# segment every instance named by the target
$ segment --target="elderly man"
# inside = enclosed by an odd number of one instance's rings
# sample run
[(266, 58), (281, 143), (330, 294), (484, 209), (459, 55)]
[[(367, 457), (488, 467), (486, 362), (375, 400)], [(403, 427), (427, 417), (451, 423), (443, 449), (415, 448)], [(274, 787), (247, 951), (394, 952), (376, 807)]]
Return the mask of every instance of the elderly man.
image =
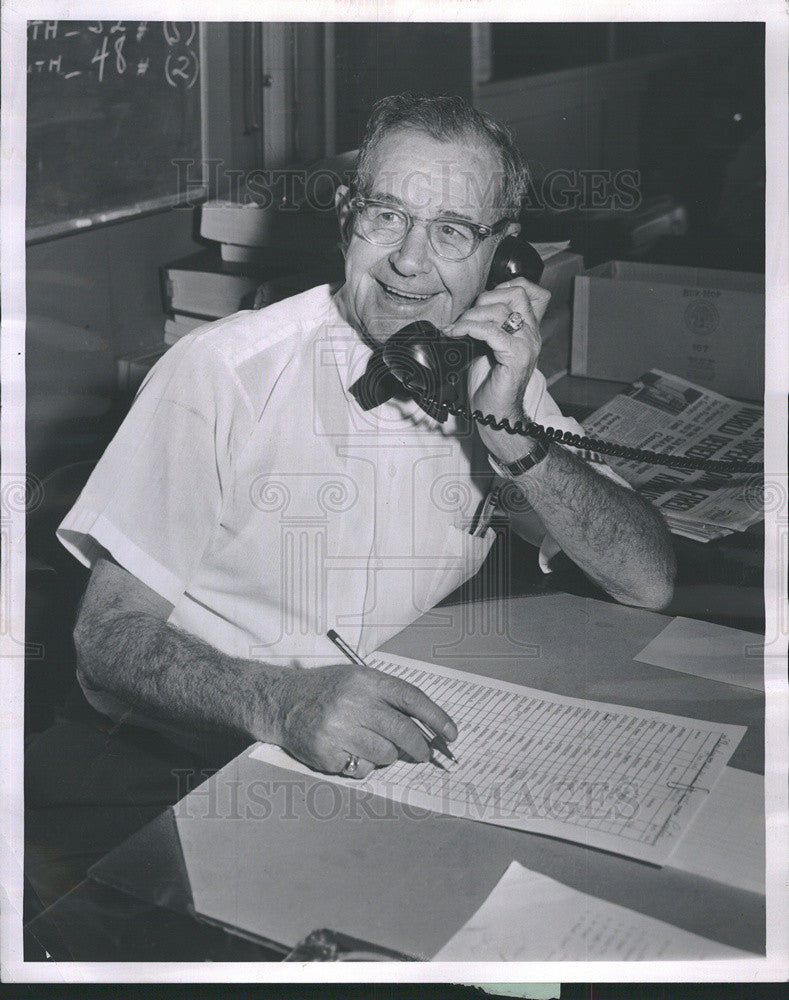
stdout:
[[(428, 320), (450, 337), (471, 337), (485, 346), (468, 373), (471, 406), (509, 421), (524, 418), (581, 431), (559, 414), (536, 367), (547, 292), (519, 277), (484, 292), (493, 253), (502, 239), (516, 233), (524, 169), (507, 130), (457, 98), (397, 96), (377, 104), (362, 145), (354, 187), (336, 192), (347, 277), (338, 291), (322, 286), (258, 312), (243, 312), (204, 328), (175, 345), (151, 373), (127, 418), (59, 532), (62, 542), (93, 569), (75, 631), (80, 681), (90, 704), (111, 718), (146, 725), (192, 745), (208, 732), (276, 743), (317, 770), (361, 776), (402, 756), (423, 762), (431, 752), (416, 719), (450, 741), (457, 736), (453, 721), (422, 692), (405, 681), (338, 661), (325, 632), (334, 627), (362, 654), (374, 649), (476, 572), (491, 548), (493, 531), (469, 533), (468, 517), (483, 501), (494, 472), (514, 480), (531, 507), (529, 530), (547, 558), (560, 548), (616, 600), (658, 609), (670, 600), (674, 567), (667, 531), (656, 512), (604, 467), (589, 465), (565, 448), (450, 419), (440, 424), (402, 393), (364, 411), (357, 390), (370, 357), (398, 330), (417, 319)], [(447, 488), (460, 486), (464, 503), (447, 503)]]

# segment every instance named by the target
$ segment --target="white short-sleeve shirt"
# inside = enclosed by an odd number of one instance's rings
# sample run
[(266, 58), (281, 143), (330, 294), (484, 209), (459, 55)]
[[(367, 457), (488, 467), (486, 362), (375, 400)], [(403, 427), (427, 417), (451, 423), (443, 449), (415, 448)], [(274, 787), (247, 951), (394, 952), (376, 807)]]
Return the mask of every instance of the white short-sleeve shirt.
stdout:
[[(491, 530), (476, 538), (467, 530), (490, 484), (492, 474), (479, 436), (452, 417), (440, 425), (411, 401), (392, 400), (364, 413), (347, 390), (365, 368), (371, 350), (341, 316), (326, 285), (260, 310), (237, 313), (177, 342), (149, 374), (130, 412), (57, 534), (65, 546), (88, 566), (104, 552), (174, 606), (168, 621), (230, 655), (315, 666), (338, 661), (325, 632), (334, 627), (364, 655), (429, 609), (479, 569), (495, 538)], [(547, 391), (542, 374), (535, 372), (526, 391), (525, 410), (537, 421), (581, 433), (579, 424), (562, 416)], [(120, 711), (113, 700), (93, 691), (92, 703), (112, 716)], [(545, 533), (536, 525), (534, 542)]]

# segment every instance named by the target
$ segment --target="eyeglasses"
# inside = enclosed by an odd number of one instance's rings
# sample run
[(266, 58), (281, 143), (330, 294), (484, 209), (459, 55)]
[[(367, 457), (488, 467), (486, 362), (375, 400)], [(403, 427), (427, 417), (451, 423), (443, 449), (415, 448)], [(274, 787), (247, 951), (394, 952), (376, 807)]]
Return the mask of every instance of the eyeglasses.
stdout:
[(475, 251), (481, 241), (504, 230), (510, 220), (506, 218), (490, 226), (447, 217), (440, 217), (428, 220), (419, 218), (387, 202), (372, 200), (356, 195), (349, 203), (357, 218), (359, 234), (370, 243), (383, 246), (393, 246), (404, 240), (416, 221), (426, 223), (429, 244), (437, 255), (447, 260), (460, 261), (470, 257)]

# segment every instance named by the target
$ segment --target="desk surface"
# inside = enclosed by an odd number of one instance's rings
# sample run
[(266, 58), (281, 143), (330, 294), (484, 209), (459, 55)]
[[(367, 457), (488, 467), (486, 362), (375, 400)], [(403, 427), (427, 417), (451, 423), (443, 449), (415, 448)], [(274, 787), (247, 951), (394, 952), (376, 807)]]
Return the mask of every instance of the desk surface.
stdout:
[[(586, 892), (673, 923), (715, 941), (760, 953), (764, 942), (764, 897), (668, 868), (661, 869), (571, 843), (473, 822), (434, 816), (407, 817), (397, 808), (382, 818), (371, 817), (345, 793), (341, 809), (305, 808), (305, 796), (320, 794), (321, 778), (300, 780), (300, 792), (290, 800), (294, 818), (286, 822), (281, 805), (253, 824), (218, 818), (209, 849), (199, 858), (184, 858), (185, 870), (196, 864), (237, 893), (245, 893), (251, 864), (266, 870), (267, 889), (262, 937), (290, 946), (317, 927), (325, 926), (417, 956), (429, 957), (469, 918), (491, 891), (511, 859)], [(552, 594), (433, 610), (387, 645), (387, 650), (564, 694), (749, 726), (731, 761), (731, 766), (757, 772), (763, 769), (763, 697), (758, 693), (632, 661), (634, 656), (666, 625), (665, 616), (567, 595)], [(178, 855), (178, 840), (170, 813), (114, 851), (93, 870), (96, 876), (141, 898), (188, 914), (192, 904), (189, 883)], [(255, 782), (292, 781), (294, 775), (240, 756), (206, 784), (203, 790), (228, 806), (227, 796)]]

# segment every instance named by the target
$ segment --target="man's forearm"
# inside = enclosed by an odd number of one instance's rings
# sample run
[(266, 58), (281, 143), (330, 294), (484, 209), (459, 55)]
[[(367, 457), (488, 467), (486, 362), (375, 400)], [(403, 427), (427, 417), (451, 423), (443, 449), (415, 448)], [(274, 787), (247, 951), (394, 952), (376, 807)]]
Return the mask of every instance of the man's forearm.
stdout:
[(200, 738), (222, 737), (275, 743), (312, 768), (330, 773), (345, 773), (350, 761), (356, 761), (352, 775), (364, 778), (376, 767), (390, 764), (400, 756), (415, 761), (429, 761), (431, 751), (415, 719), (450, 741), (458, 735), (451, 718), (414, 685), (384, 673), (348, 663), (302, 668), (295, 663), (281, 666), (230, 656), (167, 623), (174, 605), (109, 558), (100, 558), (93, 568), (73, 636), (84, 682), (110, 693), (145, 717), (144, 724), (159, 722)]
[(671, 600), (675, 570), (675, 561), (669, 533), (658, 512), (635, 493), (599, 474), (567, 450), (552, 444), (548, 456), (518, 479), (518, 484), (550, 534), (573, 561), (592, 579), (620, 602), (658, 609), (664, 607)]
[(89, 682), (112, 693), (141, 713), (160, 720), (173, 722), (196, 733), (221, 732), (231, 737), (277, 741), (281, 682), (285, 668), (228, 656), (200, 640), (174, 628), (152, 614), (142, 611), (114, 613), (112, 609), (83, 609), (74, 635), (80, 669)]

